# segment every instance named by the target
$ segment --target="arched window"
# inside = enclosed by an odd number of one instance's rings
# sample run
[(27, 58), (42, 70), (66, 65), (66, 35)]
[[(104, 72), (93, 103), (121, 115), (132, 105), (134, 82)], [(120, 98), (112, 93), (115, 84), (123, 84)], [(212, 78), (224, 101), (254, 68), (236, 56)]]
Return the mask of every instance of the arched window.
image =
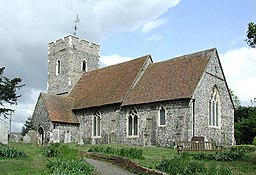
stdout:
[(159, 126), (165, 126), (166, 124), (165, 110), (162, 106), (159, 112)]
[(92, 124), (92, 131), (93, 131), (92, 133), (93, 137), (100, 137), (101, 135), (101, 120), (100, 122), (101, 118), (101, 115), (99, 111), (95, 113), (93, 117)]
[(85, 72), (87, 71), (87, 64), (86, 60), (83, 60), (81, 66), (81, 70)]
[(212, 126), (218, 127), (219, 126), (220, 108), (220, 98), (218, 90), (216, 86), (214, 86), (212, 91), (211, 94), (211, 98), (209, 102), (209, 125)]
[(138, 114), (136, 109), (132, 109), (129, 113), (128, 117), (127, 126), (128, 131), (127, 132), (128, 136), (138, 136), (139, 130), (139, 119)]
[(57, 60), (56, 71), (56, 75), (59, 75), (61, 72), (61, 61), (59, 60)]

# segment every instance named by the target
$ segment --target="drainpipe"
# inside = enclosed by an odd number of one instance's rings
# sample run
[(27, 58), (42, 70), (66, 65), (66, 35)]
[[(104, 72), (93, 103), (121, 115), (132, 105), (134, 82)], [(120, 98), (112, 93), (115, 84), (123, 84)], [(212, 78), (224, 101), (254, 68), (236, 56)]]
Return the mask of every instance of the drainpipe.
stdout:
[(193, 125), (192, 123), (192, 129), (193, 133), (192, 134), (193, 138), (195, 135), (195, 130), (194, 132), (195, 128), (195, 99), (192, 99), (192, 121)]

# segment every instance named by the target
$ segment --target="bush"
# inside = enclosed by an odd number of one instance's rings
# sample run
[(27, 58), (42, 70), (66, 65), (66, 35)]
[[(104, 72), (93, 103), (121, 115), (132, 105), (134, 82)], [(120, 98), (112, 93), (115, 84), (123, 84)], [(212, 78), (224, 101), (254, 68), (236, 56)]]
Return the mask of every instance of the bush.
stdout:
[(255, 136), (252, 143), (255, 147), (256, 145), (256, 136)]
[(109, 147), (99, 146), (91, 146), (88, 151), (89, 152), (94, 152), (106, 154), (112, 154), (117, 155), (122, 157), (126, 157), (139, 159), (143, 159), (143, 150), (141, 149), (130, 147), (132, 148), (117, 148), (111, 147), (107, 146)]
[(233, 151), (235, 150), (225, 150), (227, 151), (212, 153), (200, 153), (191, 155), (196, 159), (199, 160), (208, 160), (225, 161), (229, 162), (233, 161), (244, 160), (248, 159), (248, 157), (245, 153), (245, 152), (239, 150)]
[(58, 157), (60, 153), (59, 148), (60, 150), (60, 144), (58, 143), (54, 143), (56, 144), (51, 144), (44, 147), (43, 146), (42, 153), (43, 155), (47, 157)]
[(186, 175), (205, 174), (214, 175), (218, 174), (225, 175), (230, 175), (232, 174), (230, 169), (226, 167), (220, 167), (215, 165), (213, 166), (207, 167), (203, 162), (193, 161), (190, 160), (186, 158), (181, 157), (177, 157), (173, 159), (164, 159), (158, 162), (157, 161), (156, 168), (159, 170), (165, 172), (169, 174), (178, 175)]
[(23, 151), (17, 150), (13, 148), (5, 146), (1, 146), (0, 149), (0, 157), (4, 157), (15, 158), (22, 158), (26, 157), (26, 155)]
[(50, 169), (50, 173), (53, 175), (58, 175), (62, 174), (69, 175), (74, 175), (87, 174), (85, 175), (91, 174), (92, 170), (93, 172), (93, 167), (89, 164), (87, 163), (83, 160), (75, 160), (77, 159), (69, 160), (64, 160), (53, 158), (55, 159), (52, 159), (48, 160), (47, 167)]
[(61, 144), (57, 143), (53, 144), (51, 144), (44, 147), (42, 151), (42, 154), (47, 157), (56, 157), (66, 159), (73, 159), (77, 158), (78, 154), (78, 150), (73, 148), (70, 148), (66, 145)]
[[(256, 146), (252, 145), (236, 145), (230, 148), (232, 149), (230, 150), (235, 151), (239, 151), (247, 153), (251, 152), (255, 152), (256, 150)], [(256, 138), (255, 141), (256, 143)]]

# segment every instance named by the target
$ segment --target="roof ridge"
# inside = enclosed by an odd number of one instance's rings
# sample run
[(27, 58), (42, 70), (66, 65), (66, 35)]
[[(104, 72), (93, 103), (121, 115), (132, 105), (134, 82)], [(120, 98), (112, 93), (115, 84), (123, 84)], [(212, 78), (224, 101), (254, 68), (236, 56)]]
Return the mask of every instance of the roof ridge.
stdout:
[(192, 57), (192, 56), (204, 53), (207, 53), (212, 51), (216, 51), (218, 49), (214, 48), (210, 48), (210, 49), (203, 50), (192, 53), (187, 54), (173, 57), (166, 60), (161, 61), (153, 63), (152, 65), (154, 64), (166, 62), (173, 61), (175, 61), (179, 59), (186, 59), (188, 57)]

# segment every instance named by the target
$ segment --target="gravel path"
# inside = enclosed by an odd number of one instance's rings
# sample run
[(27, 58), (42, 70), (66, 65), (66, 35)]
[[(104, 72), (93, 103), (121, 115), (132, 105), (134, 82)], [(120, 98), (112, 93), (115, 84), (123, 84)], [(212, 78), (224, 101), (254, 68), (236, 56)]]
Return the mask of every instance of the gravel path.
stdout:
[(95, 167), (96, 171), (101, 175), (135, 175), (135, 174), (128, 171), (119, 167), (108, 162), (95, 160), (94, 159), (90, 159), (86, 158), (86, 161), (91, 164), (91, 165)]

